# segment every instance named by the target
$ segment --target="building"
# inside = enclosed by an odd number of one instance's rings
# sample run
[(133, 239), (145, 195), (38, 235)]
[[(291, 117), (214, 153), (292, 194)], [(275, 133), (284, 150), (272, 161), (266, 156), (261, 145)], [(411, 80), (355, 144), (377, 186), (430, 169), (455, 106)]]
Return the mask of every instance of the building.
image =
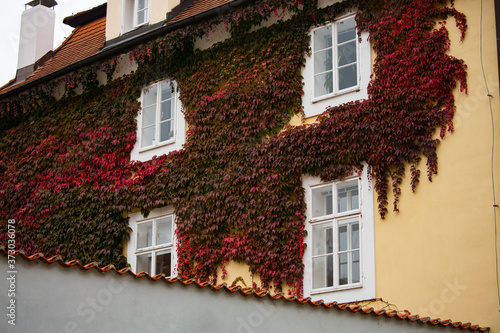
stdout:
[[(129, 264), (133, 273), (197, 279), (201, 284), (209, 281), (331, 302), (386, 308), (434, 318), (453, 318), (500, 330), (498, 274), (496, 181), (498, 174), (498, 56), (495, 48), (497, 3), (491, 0), (478, 2), (412, 1), (206, 1), (109, 0), (107, 4), (65, 19), (75, 30), (68, 40), (55, 51), (43, 50), (21, 63), (17, 78), (0, 89), (2, 197), (2, 221), (16, 221), (16, 243), (30, 255), (38, 252), (123, 268)], [(53, 2), (43, 2), (30, 8), (47, 14)], [(5, 223), (4, 244), (9, 238), (9, 223)], [(418, 177), (424, 171), (433, 182)]]

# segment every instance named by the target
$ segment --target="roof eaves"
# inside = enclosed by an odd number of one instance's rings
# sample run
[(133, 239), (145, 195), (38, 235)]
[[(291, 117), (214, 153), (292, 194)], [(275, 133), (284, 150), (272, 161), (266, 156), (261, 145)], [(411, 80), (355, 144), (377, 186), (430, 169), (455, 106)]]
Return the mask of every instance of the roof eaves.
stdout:
[(154, 29), (122, 41), (103, 47), (100, 52), (84, 59), (71, 64), (56, 71), (24, 84), (0, 94), (0, 101), (16, 94), (18, 94), (35, 86), (46, 82), (80, 68), (91, 64), (96, 61), (101, 60), (127, 50), (138, 44), (165, 34), (188, 25), (197, 23), (202, 20), (217, 16), (223, 10), (236, 8), (252, 1), (253, 0), (236, 0), (201, 13), (170, 24), (165, 20), (162, 25)]

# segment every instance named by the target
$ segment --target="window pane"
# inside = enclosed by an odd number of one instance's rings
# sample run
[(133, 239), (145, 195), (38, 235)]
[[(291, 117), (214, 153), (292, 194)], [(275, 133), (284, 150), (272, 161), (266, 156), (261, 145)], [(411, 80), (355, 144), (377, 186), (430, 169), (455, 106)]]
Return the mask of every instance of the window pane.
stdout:
[(146, 12), (145, 11), (141, 11), (137, 13), (137, 24), (141, 24), (145, 22), (145, 16)]
[(359, 247), (359, 223), (355, 223), (351, 224), (351, 249), (358, 249)]
[(157, 226), (156, 245), (158, 245), (167, 244), (172, 242), (172, 217), (168, 217), (157, 220)]
[(141, 147), (145, 147), (153, 145), (156, 143), (155, 140), (155, 135), (156, 127), (154, 126), (150, 126), (152, 127), (144, 128), (142, 130)]
[(328, 26), (314, 31), (313, 37), (314, 39), (314, 51), (316, 51), (327, 48), (332, 46), (332, 26)]
[(157, 86), (155, 85), (144, 91), (143, 100), (143, 107), (148, 106), (155, 104), (156, 104), (157, 98)]
[(314, 188), (312, 191), (312, 218), (316, 217), (333, 214), (333, 204), (332, 189), (332, 185), (322, 186), (323, 187)]
[(315, 80), (314, 86), (315, 90), (315, 97), (317, 97), (332, 93), (333, 91), (333, 72), (329, 72), (321, 74), (315, 76), (314, 80)]
[(168, 251), (164, 251), (156, 253), (156, 264), (155, 275), (163, 273), (166, 277), (170, 277), (171, 273), (171, 254), (169, 249)]
[(146, 6), (146, 1), (148, 0), (138, 0), (138, 10), (144, 9)]
[(333, 286), (333, 255), (327, 255), (329, 256), (324, 256), (316, 258), (313, 258), (312, 262), (313, 266), (313, 289), (328, 287)]
[(341, 225), (343, 226), (339, 226), (338, 231), (339, 229), (339, 251), (345, 251), (348, 249), (347, 244), (348, 244), (348, 240), (347, 225)]
[(348, 258), (349, 254), (347, 253), (341, 253), (343, 254), (339, 254), (339, 284), (341, 285), (348, 284)]
[(142, 116), (142, 126), (144, 127), (149, 126), (155, 124), (156, 120), (156, 107), (154, 104), (153, 106), (147, 107), (143, 109)]
[(343, 66), (349, 64), (354, 63), (357, 61), (356, 48), (356, 41), (352, 41), (342, 45), (338, 46), (338, 64), (339, 66)]
[(345, 183), (339, 184), (337, 187), (338, 197), (337, 201), (338, 207), (338, 211), (339, 213), (355, 209), (359, 209), (359, 196), (358, 185), (356, 180)]
[(350, 19), (343, 21), (342, 21), (337, 24), (337, 28), (338, 34), (337, 32), (338, 39), (337, 43), (342, 43), (349, 40), (356, 39), (355, 23), (355, 19), (354, 18), (350, 18)]
[(151, 222), (143, 223), (137, 225), (137, 249), (145, 248), (148, 247), (152, 246), (152, 220)]
[(161, 112), (160, 121), (169, 120), (172, 118), (172, 113), (171, 100), (168, 100), (161, 103)]
[(314, 54), (314, 72), (315, 74), (331, 70), (333, 66), (333, 61), (332, 50), (331, 48), (326, 50), (318, 52)]
[(153, 274), (151, 269), (152, 267), (152, 255), (151, 253), (147, 253), (145, 254), (137, 255), (136, 272), (137, 273), (139, 273), (145, 271), (150, 272), (148, 273)]
[(356, 283), (360, 282), (360, 265), (359, 250), (357, 251), (352, 252), (352, 261), (353, 259), (352, 266), (352, 283)]
[(161, 87), (161, 100), (164, 101), (164, 100), (172, 98), (173, 88), (173, 84), (172, 86), (171, 82), (162, 82)]
[(174, 133), (171, 125), (172, 121), (167, 121), (160, 124), (160, 142), (168, 141), (169, 140), (173, 137)]
[(312, 227), (313, 252), (313, 255), (317, 255), (328, 254), (333, 253), (333, 229), (331, 223), (325, 223), (321, 224), (314, 224)]
[(344, 67), (339, 69), (338, 72), (339, 90), (341, 90), (356, 86), (357, 86), (357, 67), (356, 62), (355, 64)]

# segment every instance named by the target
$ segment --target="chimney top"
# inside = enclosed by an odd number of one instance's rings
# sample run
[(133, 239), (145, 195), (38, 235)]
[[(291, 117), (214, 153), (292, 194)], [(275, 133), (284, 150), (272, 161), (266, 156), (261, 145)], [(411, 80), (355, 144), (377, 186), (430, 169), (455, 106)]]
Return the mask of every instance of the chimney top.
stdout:
[(34, 0), (27, 3), (25, 4), (28, 6), (34, 7), (38, 5), (42, 5), (49, 8), (53, 7), (57, 5), (57, 2), (54, 0)]

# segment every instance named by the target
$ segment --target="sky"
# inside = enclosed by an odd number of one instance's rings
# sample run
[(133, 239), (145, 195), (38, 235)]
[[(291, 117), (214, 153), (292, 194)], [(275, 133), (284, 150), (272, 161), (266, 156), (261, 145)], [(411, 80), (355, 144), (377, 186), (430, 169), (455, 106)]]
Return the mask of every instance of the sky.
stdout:
[[(9, 0), (9, 4), (4, 6), (0, 12), (0, 86), (2, 86), (15, 77), (17, 66), (21, 15), (25, 8), (25, 4), (32, 0)], [(87, 10), (106, 2), (106, 0), (55, 0), (58, 4), (53, 8), (56, 14), (56, 17), (53, 49), (57, 48), (70, 34), (73, 29), (69, 26), (62, 23), (63, 19), (79, 12)]]

